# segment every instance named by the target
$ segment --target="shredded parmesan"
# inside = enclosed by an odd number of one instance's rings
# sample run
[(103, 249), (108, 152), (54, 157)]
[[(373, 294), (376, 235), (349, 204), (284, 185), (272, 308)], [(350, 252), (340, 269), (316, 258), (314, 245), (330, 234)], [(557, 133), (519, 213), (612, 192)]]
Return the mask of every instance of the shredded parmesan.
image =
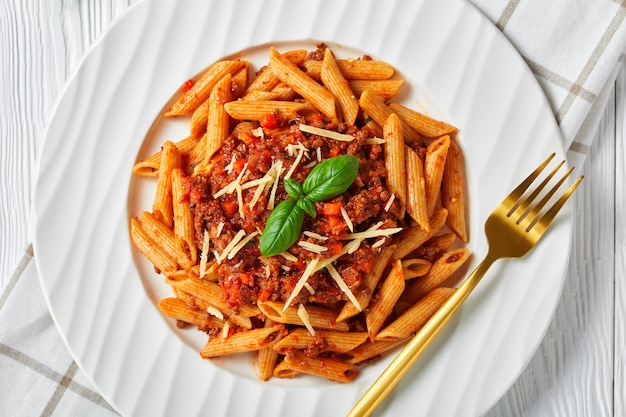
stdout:
[(300, 162), (304, 154), (306, 148), (302, 147), (300, 147), (298, 153), (295, 160), (287, 173), (284, 178), (285, 179), (286, 179), (290, 178), (293, 173)]
[(392, 194), (388, 200), (384, 208), (385, 212), (388, 212), (391, 207), (392, 204), (395, 198), (395, 193), (392, 193)]
[(297, 245), (311, 252), (315, 253), (320, 254), (328, 250), (328, 248), (324, 246), (319, 245), (306, 241), (299, 241)]
[(300, 124), (299, 129), (303, 132), (305, 132), (321, 136), (340, 141), (349, 142), (353, 141), (355, 139), (353, 136), (332, 131), (325, 129), (318, 128), (310, 125)]
[(232, 172), (234, 164), (236, 160), (235, 156), (233, 155), (229, 164), (225, 166), (224, 170), (229, 174)]
[(285, 303), (283, 308), (281, 314), (285, 312), (293, 300), (299, 293), (304, 286), (310, 276), (315, 270), (320, 259), (312, 259), (308, 264), (299, 280), (293, 290), (288, 299)]
[(313, 295), (315, 294), (315, 290), (308, 282), (304, 284), (304, 286), (308, 291), (311, 295)]
[(353, 233), (346, 235), (343, 239), (347, 240), (358, 239), (364, 239), (382, 236), (389, 236), (396, 233), (403, 231), (401, 227), (397, 228), (392, 228), (377, 230), (369, 230), (362, 232)]
[(316, 151), (317, 161), (320, 162), (322, 161), (321, 148), (317, 148)]
[(343, 206), (341, 206), (341, 210), (340, 208), (341, 214), (351, 233), (352, 232), (354, 231), (354, 227), (352, 222), (349, 217), (347, 212)]
[(303, 234), (308, 237), (309, 237), (322, 241), (328, 240), (328, 237), (309, 231), (304, 231)]
[(259, 127), (250, 131), (251, 134), (256, 137), (263, 139), (264, 137), (264, 133), (263, 128), (259, 126)]
[(298, 317), (302, 320), (303, 323), (311, 335), (313, 336), (315, 335), (315, 331), (311, 323), (310, 322), (308, 313), (305, 308), (303, 304), (300, 304), (298, 308), (297, 313)]
[(267, 207), (269, 210), (273, 210), (275, 205), (275, 196), (277, 191), (277, 187), (279, 182), (280, 176), (283, 173), (284, 169), (282, 165), (282, 160), (278, 160), (273, 162), (271, 168), (270, 166), (270, 171), (272, 171), (272, 176), (274, 179)]
[(208, 230), (205, 229), (202, 249), (200, 261), (200, 265), (199, 278), (203, 278), (206, 272), (206, 268), (210, 243), (209, 234)]
[(224, 260), (245, 235), (245, 231), (241, 229), (229, 243), (223, 251), (217, 258), (218, 262)]
[(259, 234), (259, 233), (255, 231), (239, 242), (228, 254), (228, 258), (229, 260), (233, 258), (247, 243)]
[(224, 325), (223, 330), (222, 328), (221, 338), (224, 339), (228, 338), (230, 327), (230, 322), (231, 321), (227, 320)]
[(375, 249), (383, 245), (384, 244), (386, 239), (385, 240), (384, 238), (377, 241), (373, 244), (372, 244), (371, 248), (374, 249)]
[(241, 185), (241, 181), (247, 171), (248, 164), (246, 162), (243, 168), (237, 177), (237, 178), (213, 195), (213, 198), (216, 199), (221, 196), (227, 194), (233, 193), (237, 187)]
[(220, 221), (217, 227), (217, 231), (216, 236), (219, 237), (220, 237), (222, 231), (224, 226), (224, 222), (222, 221)]
[(298, 258), (294, 256), (294, 255), (286, 251), (279, 254), (281, 256), (285, 259), (292, 262), (297, 262), (298, 260)]
[(369, 138), (366, 140), (366, 144), (368, 145), (383, 144), (387, 141), (384, 140), (386, 139), (374, 137), (376, 138)]
[(212, 306), (210, 306), (207, 308), (207, 312), (212, 315), (221, 320), (225, 319), (224, 318), (224, 316), (221, 311), (220, 311), (216, 308)]
[(244, 206), (243, 201), (242, 190), (241, 185), (237, 184), (235, 186), (236, 193), (237, 195), (238, 209), (241, 219), (245, 219)]
[(337, 270), (332, 264), (328, 264), (326, 268), (341, 290), (345, 293), (348, 298), (354, 305), (359, 311), (362, 311), (360, 304)]

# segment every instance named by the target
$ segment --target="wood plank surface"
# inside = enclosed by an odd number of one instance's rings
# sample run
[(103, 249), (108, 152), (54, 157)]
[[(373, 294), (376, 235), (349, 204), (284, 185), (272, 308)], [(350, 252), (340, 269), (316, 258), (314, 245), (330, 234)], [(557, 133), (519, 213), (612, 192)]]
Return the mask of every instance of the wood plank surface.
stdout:
[[(548, 417), (595, 417), (626, 416), (626, 261), (624, 257), (626, 250), (626, 174), (624, 145), (626, 140), (626, 65), (623, 65), (593, 147), (583, 170), (585, 180), (573, 200), (577, 208), (570, 265), (560, 302), (543, 341), (516, 383), (486, 416), (491, 417), (519, 416)], [(134, 2), (130, 0), (69, 0), (65, 1), (1, 0), (0, 5), (0, 178), (2, 190), (0, 194), (0, 290), (8, 283), (14, 270), (31, 241), (30, 214), (36, 170), (36, 159), (41, 147), (46, 122), (68, 78), (90, 46), (116, 18)]]

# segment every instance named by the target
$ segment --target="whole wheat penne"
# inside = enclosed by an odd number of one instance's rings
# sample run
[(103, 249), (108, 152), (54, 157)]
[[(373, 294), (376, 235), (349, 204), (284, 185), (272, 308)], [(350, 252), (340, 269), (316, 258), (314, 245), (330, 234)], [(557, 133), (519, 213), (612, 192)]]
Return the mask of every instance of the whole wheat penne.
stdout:
[(132, 241), (137, 248), (154, 266), (158, 270), (157, 272), (167, 273), (175, 271), (177, 268), (176, 260), (171, 256), (152, 240), (149, 236), (143, 229), (138, 219), (133, 217), (130, 222), (130, 233)]
[(405, 280), (407, 280), (425, 275), (430, 270), (431, 266), (431, 262), (425, 259), (417, 258), (413, 258), (409, 259), (403, 259), (402, 261), (403, 275)]
[(360, 97), (363, 91), (368, 90), (380, 97), (387, 99), (394, 97), (399, 93), (400, 89), (404, 82), (400, 77), (396, 79), (376, 80), (365, 80), (361, 79), (349, 80), (348, 84), (353, 93), (356, 97)]
[(354, 364), (359, 364), (382, 354), (397, 347), (407, 341), (406, 340), (388, 341), (367, 341), (351, 351), (342, 354), (346, 362)]
[(393, 261), (403, 258), (414, 250), (420, 247), (425, 242), (436, 234), (445, 224), (445, 220), (447, 216), (447, 210), (442, 208), (434, 213), (429, 220), (430, 227), (430, 231), (426, 231), (422, 227), (418, 226), (407, 228), (405, 229), (394, 238), (393, 243), (397, 246), (391, 259)]
[(141, 225), (146, 234), (172, 258), (184, 269), (189, 269), (194, 265), (187, 253), (180, 248), (177, 244), (175, 235), (173, 230), (167, 227), (163, 222), (158, 219), (150, 212), (144, 211), (141, 215)]
[(201, 165), (206, 167), (209, 163), (210, 159), (213, 155), (222, 145), (224, 141), (229, 135), (230, 121), (230, 117), (224, 107), (227, 102), (231, 101), (232, 97), (231, 88), (231, 74), (226, 74), (223, 78), (218, 81), (211, 91), (208, 104), (207, 133), (204, 138), (204, 159)]
[(310, 112), (316, 110), (310, 103), (302, 102), (276, 101), (257, 101), (240, 100), (226, 103), (225, 109), (232, 118), (239, 120), (258, 121), (269, 113), (276, 112), (280, 117), (287, 118), (295, 117), (301, 112)]
[(424, 160), (424, 172), (426, 188), (426, 201), (428, 209), (428, 215), (431, 216), (435, 209), (440, 192), (443, 175), (445, 168), (446, 158), (450, 144), (450, 137), (446, 135), (433, 141), (428, 147)]
[(405, 154), (402, 128), (399, 117), (392, 113), (386, 120), (383, 126), (384, 140), (385, 138), (384, 154), (385, 166), (387, 170), (387, 186), (390, 192), (395, 195), (392, 211), (399, 218), (403, 218), (406, 211), (407, 201), (407, 175), (405, 163)]
[[(355, 296), (362, 309), (366, 309), (368, 306), (375, 289), (383, 273), (387, 266), (390, 259), (396, 248), (395, 245), (388, 245), (382, 249), (380, 253), (376, 257), (374, 266), (370, 272), (364, 275), (362, 284)], [(341, 322), (359, 313), (360, 311), (353, 303), (348, 300), (344, 305), (336, 320)]]
[[(387, 105), (382, 97), (380, 97), (368, 90), (366, 90), (361, 93), (359, 100), (360, 107), (380, 126), (384, 126), (387, 119), (393, 112)], [(421, 143), (421, 137), (416, 131), (405, 122), (401, 120), (404, 141), (410, 144), (417, 143)]]
[(276, 337), (285, 330), (282, 324), (265, 328), (258, 328), (246, 331), (236, 333), (227, 337), (215, 337), (209, 340), (202, 349), (201, 354), (202, 358), (208, 358), (227, 355), (237, 353), (255, 351), (266, 347), (271, 344)]
[(442, 121), (437, 120), (426, 115), (404, 106), (398, 103), (392, 103), (388, 106), (414, 129), (423, 136), (432, 138), (447, 135), (454, 133), (458, 130), (455, 126), (446, 123)]
[(185, 176), (181, 168), (173, 169), (171, 176), (172, 180), (172, 189), (174, 220), (174, 232), (176, 239), (177, 245), (191, 260), (192, 264), (197, 264), (197, 248), (195, 242), (195, 232), (193, 215), (191, 210), (189, 201), (186, 194), (184, 186), (184, 180)]
[(448, 211), (447, 226), (464, 242), (468, 242), (468, 235), (465, 208), (463, 164), (462, 159), (462, 154), (458, 145), (454, 140), (451, 140), (446, 159), (446, 163), (442, 181), (442, 204)]
[[(158, 177), (159, 170), (162, 156), (162, 151), (160, 151), (137, 163), (133, 167), (132, 172), (137, 175), (142, 176)], [(190, 136), (175, 143), (175, 145), (180, 155), (188, 155), (194, 148), (200, 139)]]
[[(290, 306), (282, 313), (284, 303), (272, 301), (266, 301), (264, 302), (258, 302), (257, 304), (261, 312), (272, 320), (278, 323), (292, 324), (304, 326), (303, 321), (297, 313), (298, 308), (294, 306)], [(336, 313), (323, 307), (312, 305), (308, 305), (306, 309), (308, 313), (310, 324), (315, 328), (345, 331), (349, 330), (348, 323), (336, 322)]]
[(181, 167), (181, 159), (178, 151), (175, 145), (171, 141), (166, 141), (163, 146), (162, 155), (158, 178), (155, 198), (153, 204), (153, 212), (155, 216), (165, 223), (169, 227), (173, 227), (173, 210), (171, 184), (171, 170)]
[[(259, 380), (266, 381), (272, 377), (278, 360), (279, 354), (271, 347), (266, 347), (258, 350), (256, 361), (256, 373)], [(274, 322), (268, 319), (263, 323), (265, 328), (271, 327), (276, 325)], [(278, 333), (273, 343), (274, 344), (283, 337), (283, 333)]]
[[(280, 83), (280, 81), (273, 72), (269, 66), (267, 66), (262, 69), (247, 87), (244, 94), (245, 95), (255, 90), (262, 91), (270, 91)], [(307, 50), (291, 50), (283, 53), (282, 56), (295, 65), (300, 65), (305, 59), (307, 54)]]
[(165, 114), (166, 117), (192, 114), (196, 109), (200, 105), (208, 98), (214, 86), (227, 74), (234, 74), (246, 65), (245, 61), (228, 60), (224, 61), (219, 61), (209, 67), (202, 77), (195, 82), (192, 87), (179, 98)]
[(295, 65), (281, 55), (275, 48), (270, 48), (270, 68), (279, 79), (288, 85), (295, 91), (314, 106), (332, 121), (337, 123), (336, 105), (335, 98), (331, 92), (327, 90), (307, 75)]
[(322, 339), (326, 347), (325, 351), (332, 352), (346, 352), (355, 348), (364, 342), (368, 336), (366, 332), (344, 332), (329, 330), (317, 330), (315, 336), (311, 335), (306, 329), (298, 328), (292, 331), (287, 335), (273, 345), (274, 350), (282, 354), (286, 354), (292, 349), (297, 349), (301, 350), (305, 349), (312, 343)]
[(469, 257), (469, 250), (465, 247), (451, 250), (443, 255), (433, 263), (428, 273), (421, 277), (414, 279), (407, 287), (401, 299), (412, 303), (416, 302), (423, 297), (429, 292), (438, 287), (444, 282), (461, 266), (462, 266)]
[(326, 47), (320, 76), (324, 85), (335, 97), (339, 108), (342, 121), (349, 124), (354, 124), (359, 110), (359, 103), (342, 74), (336, 62), (330, 49)]
[(223, 326), (222, 322), (209, 314), (204, 310), (192, 307), (184, 301), (178, 298), (164, 298), (157, 303), (157, 306), (161, 312), (168, 316), (189, 324), (195, 325), (200, 328), (219, 327)]
[[(391, 77), (395, 71), (391, 65), (383, 61), (377, 60), (355, 59), (338, 59), (337, 64), (343, 76), (348, 80), (383, 80)], [(320, 79), (322, 65), (322, 61), (310, 60), (305, 60), (302, 64), (306, 71), (307, 75), (314, 79)]]
[(385, 321), (390, 316), (394, 306), (405, 288), (405, 283), (402, 271), (402, 265), (400, 260), (393, 263), (391, 270), (377, 292), (378, 296), (373, 300), (365, 314), (367, 329), (370, 340), (374, 340)]
[(425, 180), (423, 162), (416, 152), (409, 147), (405, 145), (404, 149), (405, 155), (407, 190), (407, 197), (406, 210), (413, 220), (426, 231), (430, 230), (428, 209), (426, 199), (426, 184)]
[(432, 290), (419, 300), (410, 308), (378, 333), (375, 340), (403, 340), (409, 337), (425, 324), (432, 315), (436, 312), (446, 299), (450, 297), (455, 290), (452, 288), (440, 287)]
[(284, 367), (302, 373), (318, 376), (332, 381), (341, 382), (349, 382), (354, 380), (358, 374), (358, 369), (352, 364), (335, 359), (329, 358), (311, 358), (300, 352), (296, 351), (284, 357)]

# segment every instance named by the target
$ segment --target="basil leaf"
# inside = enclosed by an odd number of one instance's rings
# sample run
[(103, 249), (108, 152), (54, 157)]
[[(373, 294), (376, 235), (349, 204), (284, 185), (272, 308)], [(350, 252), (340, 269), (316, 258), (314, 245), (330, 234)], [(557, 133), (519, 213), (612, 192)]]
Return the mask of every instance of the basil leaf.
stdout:
[(316, 210), (315, 203), (307, 198), (308, 197), (305, 197), (299, 200), (298, 199), (297, 206), (299, 207), (309, 214), (312, 218), (316, 218)]
[(359, 161), (357, 157), (350, 155), (343, 155), (328, 159), (315, 166), (303, 183), (302, 188), (305, 196), (313, 202), (317, 202), (331, 198), (341, 194), (347, 190), (354, 181), (358, 173), (359, 167)]
[(285, 180), (284, 181), (284, 186), (289, 196), (296, 200), (298, 200), (303, 194), (303, 192), (301, 184), (295, 180), (290, 178), (289, 178)]
[(298, 238), (302, 227), (304, 216), (303, 210), (297, 205), (297, 201), (292, 199), (288, 199), (283, 201), (274, 208), (267, 221), (265, 229), (262, 234), (260, 240), (260, 251), (263, 256), (271, 256), (279, 254), (293, 245)]

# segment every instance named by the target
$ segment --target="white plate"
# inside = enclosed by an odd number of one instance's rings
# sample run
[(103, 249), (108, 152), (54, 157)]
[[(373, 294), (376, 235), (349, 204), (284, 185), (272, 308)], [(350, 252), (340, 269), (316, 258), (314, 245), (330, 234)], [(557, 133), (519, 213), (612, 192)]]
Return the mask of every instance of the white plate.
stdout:
[[(489, 212), (518, 181), (551, 152), (564, 156), (557, 126), (540, 88), (524, 62), (496, 28), (469, 4), (460, 0), (378, 1), (340, 0), (211, 1), (189, 0), (182, 2), (145, 1), (130, 9), (92, 48), (69, 83), (50, 121), (41, 158), (35, 194), (35, 254), (42, 285), (54, 320), (76, 361), (108, 401), (125, 416), (193, 415), (230, 416), (344, 416), (390, 360), (390, 356), (364, 369), (355, 382), (343, 385), (306, 378), (260, 383), (253, 375), (247, 360), (203, 361), (197, 352), (201, 342), (196, 331), (179, 331), (154, 307), (163, 290), (162, 282), (130, 248), (128, 217), (149, 206), (146, 186), (131, 177), (132, 164), (158, 147), (154, 138), (170, 131), (156, 129), (143, 141), (163, 107), (181, 84), (216, 60), (242, 51), (257, 64), (271, 43), (282, 49), (303, 45), (313, 49), (316, 40), (326, 41), (341, 57), (363, 52), (392, 63), (408, 82), (402, 102), (422, 108), (459, 126), (468, 177), (472, 261), (474, 265), (487, 251), (481, 227)], [(524, 259), (497, 264), (431, 347), (378, 410), (380, 416), (475, 416), (486, 412), (511, 386), (541, 341), (559, 298), (569, 252), (572, 213), (565, 211), (539, 248)], [(172, 136), (181, 127), (172, 125)]]

